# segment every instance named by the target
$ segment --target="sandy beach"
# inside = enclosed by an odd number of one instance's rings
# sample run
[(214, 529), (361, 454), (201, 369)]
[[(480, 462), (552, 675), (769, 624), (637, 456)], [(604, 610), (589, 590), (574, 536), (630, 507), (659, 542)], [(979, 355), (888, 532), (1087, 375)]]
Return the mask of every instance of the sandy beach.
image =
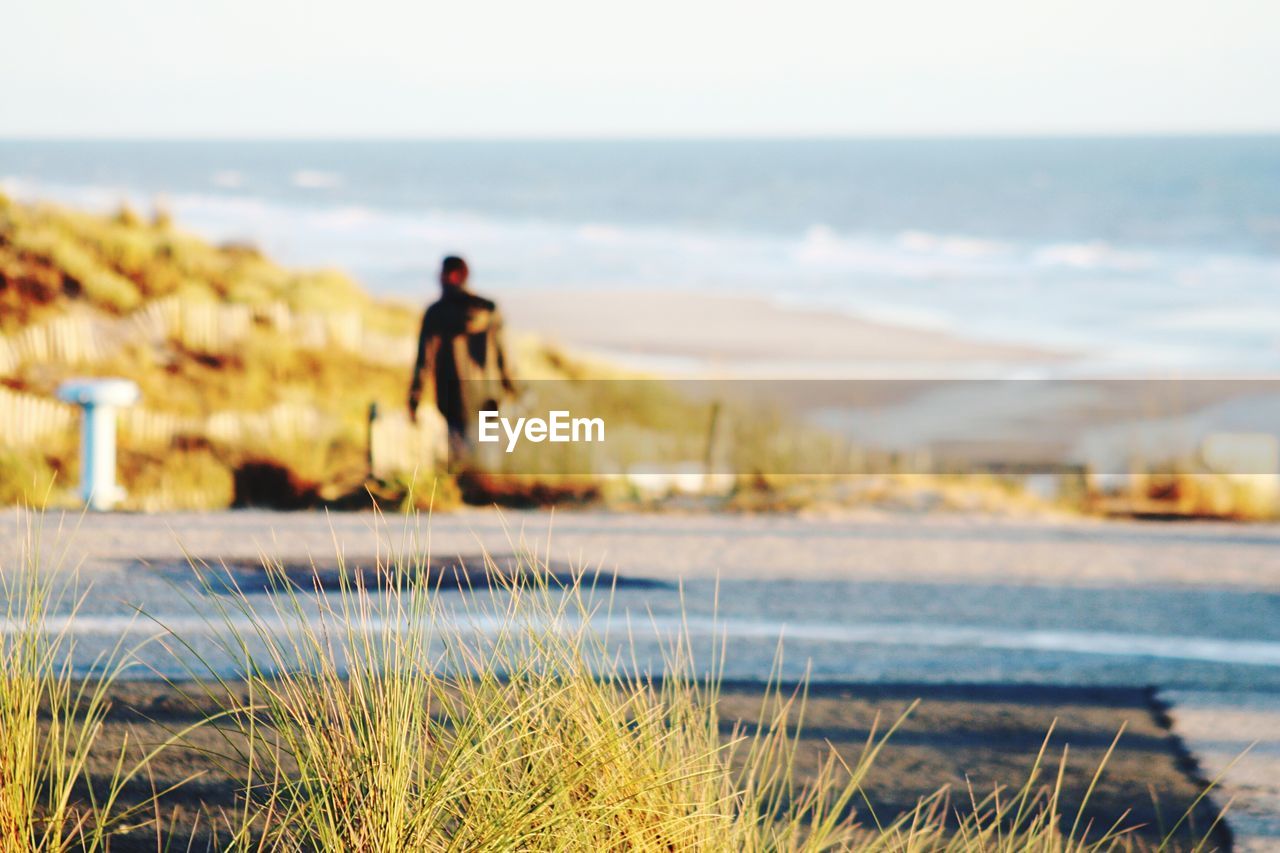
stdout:
[(945, 332), (876, 322), (837, 311), (779, 305), (759, 297), (633, 290), (513, 290), (500, 296), (512, 327), (534, 332), (575, 349), (594, 353), (626, 363), (738, 376), (802, 375), (814, 378), (846, 378), (894, 364), (901, 371), (952, 370), (961, 367), (1056, 363), (1069, 359), (1069, 354), (1024, 346), (971, 340)]
[[(755, 396), (874, 452), (924, 452), (924, 459), (959, 466), (1017, 463), (1087, 465), (1097, 474), (1121, 476), (1141, 458), (1156, 464), (1192, 464), (1209, 436), (1267, 433), (1280, 407), (1273, 380), (1237, 377), (1208, 368), (1174, 372), (1137, 367), (1118, 372), (1100, 359), (1101, 350), (1050, 349), (1014, 343), (1015, 334), (988, 340), (960, 331), (878, 322), (838, 310), (825, 310), (753, 296), (608, 289), (591, 292), (512, 289), (498, 295), (514, 335), (551, 344), (595, 367), (600, 378), (618, 377), (617, 366), (644, 375), (708, 382), (707, 387), (687, 389), (690, 395)], [(1271, 457), (1236, 456), (1231, 473), (1273, 473)], [(758, 380), (749, 387), (734, 389), (735, 380)]]

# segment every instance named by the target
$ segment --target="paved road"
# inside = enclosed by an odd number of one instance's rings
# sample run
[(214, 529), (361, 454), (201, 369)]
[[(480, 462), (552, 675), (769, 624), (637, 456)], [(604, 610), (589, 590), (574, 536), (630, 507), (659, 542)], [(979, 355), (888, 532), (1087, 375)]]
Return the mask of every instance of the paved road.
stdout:
[[(76, 530), (74, 555), (99, 568), (140, 556), (173, 556), (182, 547), (201, 556), (253, 557), (263, 550), (276, 556), (332, 555), (336, 539), (350, 553), (368, 553), (380, 542), (397, 546), (413, 537), (438, 553), (475, 553), (481, 545), (495, 552), (507, 551), (522, 538), (541, 549), (549, 539), (555, 557), (599, 563), (626, 573), (660, 577), (778, 578), (1019, 584), (1105, 588), (1172, 587), (1280, 591), (1280, 525), (1164, 524), (1067, 519), (1027, 520), (963, 516), (867, 514), (831, 518), (593, 513), (504, 513), (472, 511), (420, 519), (413, 525), (398, 517), (379, 520), (371, 513), (337, 514), (234, 511), (204, 514), (111, 515), (65, 516), (64, 527)], [(23, 526), (22, 516), (11, 512), (0, 517), (0, 558), (13, 553), (15, 532)]]

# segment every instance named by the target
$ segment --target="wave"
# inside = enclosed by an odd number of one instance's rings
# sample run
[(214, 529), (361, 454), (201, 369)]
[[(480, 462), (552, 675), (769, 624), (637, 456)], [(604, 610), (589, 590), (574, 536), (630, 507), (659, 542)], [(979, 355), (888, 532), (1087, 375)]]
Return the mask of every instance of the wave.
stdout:
[[(593, 220), (575, 222), (496, 216), (472, 210), (393, 209), (331, 198), (319, 191), (343, 186), (341, 174), (303, 170), (292, 173), (292, 183), (306, 190), (281, 199), (246, 191), (244, 175), (214, 172), (220, 191), (171, 193), (165, 203), (184, 225), (213, 240), (251, 241), (288, 264), (343, 267), (384, 295), (420, 295), (431, 289), (437, 259), (446, 254), (466, 254), (484, 288), (613, 287), (756, 294), (776, 301), (840, 311), (885, 322), (996, 340), (1087, 351), (1108, 362), (1155, 353), (1189, 367), (1206, 358), (1218, 368), (1254, 358), (1280, 364), (1280, 352), (1261, 318), (1280, 313), (1274, 282), (1280, 279), (1280, 261), (1274, 257), (1115, 245), (1110, 242), (1061, 240), (1031, 243), (917, 229), (882, 233), (846, 233), (819, 221), (793, 234)], [(62, 185), (9, 178), (1, 184), (14, 197), (56, 200), (107, 211), (123, 202), (146, 203), (134, 189), (95, 185)]]
[(1151, 254), (1117, 248), (1103, 241), (1092, 241), (1084, 243), (1070, 243), (1052, 244), (1033, 250), (1030, 254), (1031, 263), (1046, 267), (1063, 267), (1081, 270), (1111, 270), (1125, 272), (1149, 270), (1156, 264), (1156, 260)]
[(210, 183), (215, 186), (224, 189), (238, 189), (244, 186), (245, 182), (245, 178), (243, 174), (236, 170), (227, 169), (214, 172), (210, 176)]
[[(316, 245), (311, 262), (325, 263), (331, 248), (347, 255), (362, 247), (382, 253), (401, 240), (447, 241), (462, 249), (473, 246), (472, 254), (498, 244), (517, 251), (536, 246), (535, 256), (566, 256), (571, 249), (583, 250), (587, 258), (598, 252), (625, 252), (631, 284), (651, 284), (646, 273), (688, 270), (686, 277), (706, 282), (711, 261), (719, 269), (753, 279), (802, 272), (823, 276), (862, 274), (903, 279), (980, 277), (1014, 274), (1028, 276), (1055, 270), (1125, 273), (1177, 270), (1184, 283), (1198, 284), (1194, 275), (1280, 275), (1280, 262), (1272, 258), (1145, 250), (1100, 241), (1024, 244), (960, 234), (913, 230), (882, 234), (845, 233), (819, 221), (793, 236), (658, 225), (640, 225), (598, 221), (566, 222), (535, 218), (502, 218), (471, 211), (424, 208), (400, 211), (353, 203), (340, 204), (277, 200), (242, 192), (212, 193), (166, 193), (166, 201), (190, 227), (216, 239), (233, 229), (272, 248), (270, 242), (288, 233), (296, 236), (280, 242), (292, 245), (312, 231), (344, 238), (345, 243)], [(11, 196), (34, 199), (50, 198), (96, 209), (108, 209), (123, 202), (146, 203), (135, 190), (103, 185), (59, 185), (6, 176), (0, 183)], [(344, 185), (341, 174), (299, 169), (290, 176), (292, 186), (324, 190)], [(211, 185), (235, 191), (247, 185), (243, 173), (222, 169), (209, 176)], [(689, 270), (687, 262), (701, 259), (703, 265)]]
[(291, 183), (296, 187), (304, 189), (332, 189), (341, 186), (343, 182), (342, 176), (334, 172), (304, 169), (293, 172), (291, 176)]

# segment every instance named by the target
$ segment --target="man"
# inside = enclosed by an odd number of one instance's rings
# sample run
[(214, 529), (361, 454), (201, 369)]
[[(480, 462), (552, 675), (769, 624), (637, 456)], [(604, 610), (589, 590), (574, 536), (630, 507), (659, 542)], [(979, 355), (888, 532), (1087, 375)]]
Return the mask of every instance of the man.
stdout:
[(515, 393), (502, 338), (502, 320), (494, 302), (467, 290), (469, 271), (466, 262), (458, 256), (444, 257), (440, 276), (442, 295), (423, 315), (415, 370), (409, 394), (409, 414), (416, 422), (419, 403), (425, 398), (435, 403), (449, 428), (451, 448), (458, 452), (469, 448), (477, 414), (482, 409), (496, 409), (499, 398)]

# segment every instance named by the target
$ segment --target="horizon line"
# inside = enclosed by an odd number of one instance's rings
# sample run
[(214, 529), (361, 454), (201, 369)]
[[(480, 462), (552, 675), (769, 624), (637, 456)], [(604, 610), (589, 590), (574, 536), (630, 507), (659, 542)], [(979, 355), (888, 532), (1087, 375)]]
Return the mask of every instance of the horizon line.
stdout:
[(1245, 138), (1280, 137), (1280, 127), (1263, 129), (1194, 130), (1174, 129), (1133, 131), (1113, 130), (1091, 131), (1050, 131), (830, 133), (761, 133), (617, 134), (412, 134), (242, 134), (0, 134), (0, 143), (290, 143), (325, 142), (378, 143), (388, 142), (455, 143), (682, 142), (756, 142), (964, 141), (1107, 140)]

